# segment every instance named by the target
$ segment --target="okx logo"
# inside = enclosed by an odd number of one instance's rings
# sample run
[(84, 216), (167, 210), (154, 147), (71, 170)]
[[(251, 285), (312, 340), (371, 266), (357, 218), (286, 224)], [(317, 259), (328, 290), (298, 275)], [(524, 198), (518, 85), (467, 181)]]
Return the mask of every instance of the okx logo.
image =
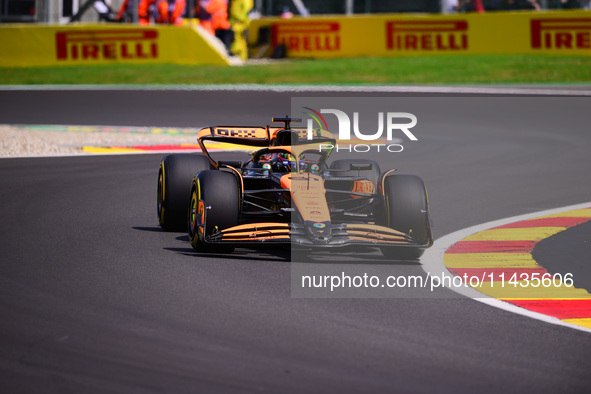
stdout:
[[(343, 150), (359, 152), (367, 152), (373, 149), (378, 151), (383, 150), (390, 152), (401, 152), (404, 147), (400, 144), (391, 142), (398, 141), (403, 137), (413, 141), (418, 141), (417, 137), (409, 130), (417, 125), (417, 116), (407, 112), (377, 112), (377, 130), (362, 130), (360, 123), (361, 116), (359, 112), (352, 112), (352, 118), (343, 110), (331, 108), (323, 108), (318, 111), (309, 107), (303, 107), (305, 115), (310, 116), (307, 120), (307, 136), (308, 140), (314, 139), (314, 124), (322, 130), (329, 130), (324, 114), (335, 115), (338, 126), (338, 142), (345, 142), (354, 140), (361, 141), (372, 141), (372, 144), (356, 144), (342, 145), (320, 144), (320, 150), (329, 149)], [(363, 116), (372, 116), (368, 113)]]

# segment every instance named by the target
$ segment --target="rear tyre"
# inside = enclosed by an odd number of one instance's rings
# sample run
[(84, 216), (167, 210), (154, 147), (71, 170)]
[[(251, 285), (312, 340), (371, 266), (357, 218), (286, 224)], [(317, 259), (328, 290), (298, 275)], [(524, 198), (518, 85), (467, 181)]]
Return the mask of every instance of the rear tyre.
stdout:
[[(425, 247), (429, 247), (432, 243), (432, 238), (428, 210), (428, 199), (425, 186), (421, 178), (413, 175), (389, 175), (384, 180), (384, 195), (385, 209), (384, 222), (379, 223), (388, 227), (411, 235), (413, 239)], [(395, 260), (416, 260), (424, 253), (424, 247), (380, 247), (385, 257)]]
[[(330, 164), (330, 169), (343, 170), (347, 171), (339, 171), (338, 174), (339, 176), (348, 177), (350, 176), (355, 177), (364, 177), (371, 181), (375, 188), (378, 180), (380, 176), (380, 168), (378, 163), (374, 161), (370, 160), (362, 159), (343, 159), (339, 160), (336, 160)], [(351, 164), (372, 164), (372, 170), (351, 170), (350, 168)]]
[(201, 252), (232, 252), (235, 247), (224, 245), (209, 245), (203, 242), (204, 237), (239, 224), (240, 210), (240, 191), (237, 179), (232, 173), (216, 170), (200, 172), (195, 178), (193, 182), (188, 210), (189, 214), (188, 227), (190, 242), (194, 249)]
[(158, 177), (157, 200), (157, 212), (160, 226), (167, 231), (186, 231), (187, 227), (187, 214), (192, 180), (198, 172), (212, 169), (211, 165), (208, 159), (204, 156), (193, 154), (172, 154), (164, 157), (161, 162)]

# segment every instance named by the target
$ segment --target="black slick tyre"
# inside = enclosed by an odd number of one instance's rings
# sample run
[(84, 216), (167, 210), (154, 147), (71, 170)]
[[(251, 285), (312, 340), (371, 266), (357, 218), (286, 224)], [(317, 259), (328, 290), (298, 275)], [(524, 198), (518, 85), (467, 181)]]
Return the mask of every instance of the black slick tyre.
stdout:
[(234, 174), (217, 170), (201, 171), (193, 181), (188, 213), (189, 218), (188, 227), (190, 242), (194, 249), (200, 252), (231, 252), (235, 248), (229, 245), (211, 245), (204, 242), (204, 238), (225, 229), (238, 225), (240, 216), (240, 192), (238, 180)]
[(423, 247), (389, 246), (380, 248), (385, 257), (395, 260), (416, 260), (424, 253), (424, 247), (429, 247), (432, 243), (432, 237), (428, 209), (428, 197), (424, 183), (418, 176), (401, 174), (387, 176), (384, 180), (384, 220), (381, 224), (409, 235)]
[(211, 170), (211, 165), (208, 159), (204, 156), (196, 154), (172, 154), (164, 157), (161, 162), (158, 177), (157, 200), (157, 212), (160, 226), (167, 231), (186, 231), (187, 227), (187, 216), (191, 187), (191, 183), (196, 174), (204, 170)]

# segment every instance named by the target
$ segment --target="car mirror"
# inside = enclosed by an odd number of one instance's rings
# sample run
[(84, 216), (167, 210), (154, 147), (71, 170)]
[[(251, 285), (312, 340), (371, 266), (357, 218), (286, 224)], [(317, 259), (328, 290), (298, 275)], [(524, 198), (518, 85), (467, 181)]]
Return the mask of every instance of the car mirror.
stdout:
[(363, 170), (371, 170), (373, 167), (371, 163), (351, 163), (350, 166), (350, 170), (354, 170), (358, 171)]
[(242, 162), (240, 161), (233, 161), (225, 160), (223, 161), (218, 161), (218, 167), (229, 166), (239, 169), (242, 167)]

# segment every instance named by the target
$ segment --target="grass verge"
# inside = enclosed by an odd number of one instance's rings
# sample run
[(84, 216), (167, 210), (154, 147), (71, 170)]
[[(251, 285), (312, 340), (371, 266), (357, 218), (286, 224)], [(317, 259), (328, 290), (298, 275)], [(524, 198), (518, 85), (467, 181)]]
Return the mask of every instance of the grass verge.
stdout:
[(501, 56), (481, 55), (477, 56), (427, 56), (395, 58), (360, 58), (328, 60), (286, 60), (270, 62), (266, 64), (249, 64), (239, 67), (160, 65), (116, 65), (4, 68), (0, 68), (0, 84), (244, 84), (248, 83), (267, 84), (446, 84), (521, 83), (591, 83), (591, 56), (577, 56), (507, 55)]

